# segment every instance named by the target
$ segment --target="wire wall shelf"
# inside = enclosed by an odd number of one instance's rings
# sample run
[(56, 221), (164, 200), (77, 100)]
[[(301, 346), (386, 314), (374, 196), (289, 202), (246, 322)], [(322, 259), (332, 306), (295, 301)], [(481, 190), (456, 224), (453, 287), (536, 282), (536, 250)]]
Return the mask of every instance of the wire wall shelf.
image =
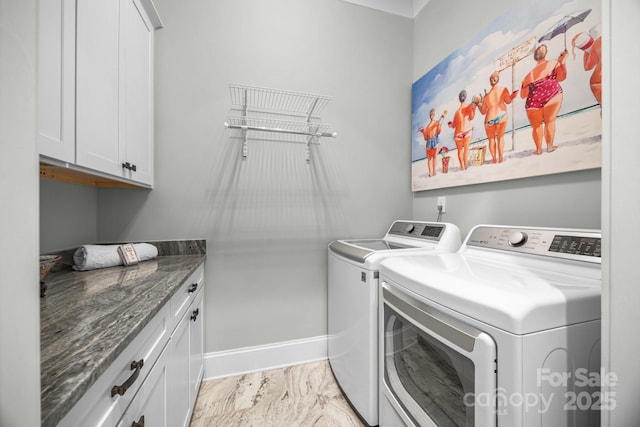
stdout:
[(306, 161), (310, 162), (310, 155), (309, 144), (317, 144), (321, 138), (328, 137), (337, 138), (337, 133), (331, 132), (329, 125), (321, 123), (319, 115), (332, 98), (326, 96), (234, 84), (229, 84), (232, 106), (225, 128), (239, 130), (242, 143), (242, 155), (245, 160), (247, 156), (247, 140), (273, 140), (266, 135), (273, 134), (281, 135), (284, 142), (297, 142), (306, 144)]

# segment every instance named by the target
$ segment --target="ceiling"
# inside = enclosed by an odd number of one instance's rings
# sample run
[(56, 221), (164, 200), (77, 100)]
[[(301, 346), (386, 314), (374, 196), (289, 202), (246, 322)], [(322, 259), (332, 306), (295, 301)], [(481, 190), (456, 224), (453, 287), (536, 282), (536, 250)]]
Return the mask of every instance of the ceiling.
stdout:
[(414, 18), (427, 3), (430, 0), (342, 0), (347, 2), (379, 10), (389, 13), (407, 17), (410, 18)]

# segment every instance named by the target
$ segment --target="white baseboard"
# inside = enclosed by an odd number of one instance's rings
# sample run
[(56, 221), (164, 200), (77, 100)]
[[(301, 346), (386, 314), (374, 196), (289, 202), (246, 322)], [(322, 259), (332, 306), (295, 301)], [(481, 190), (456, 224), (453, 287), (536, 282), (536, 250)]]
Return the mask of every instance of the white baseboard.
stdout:
[(327, 335), (263, 345), (236, 349), (204, 354), (204, 380), (208, 380), (242, 374), (318, 361), (327, 359)]

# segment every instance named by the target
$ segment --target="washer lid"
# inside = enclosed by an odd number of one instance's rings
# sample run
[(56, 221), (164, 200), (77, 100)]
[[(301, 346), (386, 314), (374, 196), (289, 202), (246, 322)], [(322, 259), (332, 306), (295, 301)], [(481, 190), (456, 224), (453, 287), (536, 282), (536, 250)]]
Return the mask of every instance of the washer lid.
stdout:
[(491, 258), (474, 256), (462, 253), (438, 253), (427, 257), (419, 255), (399, 258), (387, 258), (380, 265), (381, 281), (390, 281), (436, 303), (482, 322), (511, 333), (521, 335), (582, 322), (600, 319), (601, 273), (599, 264), (581, 263), (564, 260), (533, 259), (524, 255), (517, 254), (509, 255), (493, 254)]
[[(330, 243), (329, 250), (339, 255), (357, 262), (364, 263), (371, 255), (378, 254), (385, 254), (390, 251), (402, 249), (416, 249), (419, 247), (394, 242), (382, 239), (363, 239), (359, 240), (337, 240)], [(436, 247), (435, 243), (430, 246)]]
[(345, 243), (374, 251), (387, 250), (405, 249), (410, 248), (415, 248), (418, 246), (412, 245), (408, 245), (399, 243), (395, 243), (391, 241), (382, 239), (362, 239), (358, 240), (348, 240), (342, 241)]

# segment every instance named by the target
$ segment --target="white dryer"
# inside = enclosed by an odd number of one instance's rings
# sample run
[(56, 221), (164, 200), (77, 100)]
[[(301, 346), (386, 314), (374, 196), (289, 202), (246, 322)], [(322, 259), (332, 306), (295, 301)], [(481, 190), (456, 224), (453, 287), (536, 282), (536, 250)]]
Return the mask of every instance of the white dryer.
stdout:
[(379, 301), (378, 270), (380, 262), (385, 258), (444, 252), (454, 252), (459, 249), (461, 241), (459, 227), (449, 223), (409, 221), (395, 221), (382, 239), (338, 240), (331, 242), (328, 248), (328, 356), (333, 373), (346, 396), (362, 418), (370, 425), (378, 425), (378, 305)]
[(380, 322), (380, 425), (385, 427), (400, 426), (473, 426), (477, 427), (572, 426), (599, 426), (600, 409), (615, 406), (615, 396), (602, 396), (599, 386), (602, 374), (600, 366), (601, 232), (596, 230), (556, 229), (480, 225), (472, 229), (457, 253), (385, 259), (380, 266), (381, 311)]

